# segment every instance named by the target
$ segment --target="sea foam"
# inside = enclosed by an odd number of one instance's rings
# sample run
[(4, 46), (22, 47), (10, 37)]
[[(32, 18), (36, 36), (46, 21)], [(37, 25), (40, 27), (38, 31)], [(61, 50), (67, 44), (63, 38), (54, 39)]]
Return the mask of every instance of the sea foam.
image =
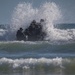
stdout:
[(51, 39), (53, 35), (54, 31), (54, 26), (53, 26), (55, 22), (61, 18), (61, 14), (59, 9), (57, 5), (53, 2), (51, 3), (52, 2), (47, 2), (41, 5), (37, 8), (35, 6), (35, 9), (31, 3), (27, 3), (23, 2), (25, 3), (19, 3), (15, 8), (13, 12), (12, 18), (11, 22), (12, 20), (12, 23), (11, 30), (16, 32), (16, 30), (17, 30), (21, 27), (23, 27), (25, 29), (29, 26), (32, 20), (34, 20), (34, 19), (38, 22), (41, 20), (39, 19), (44, 19), (45, 21), (44, 26), (43, 24), (43, 29), (47, 34), (47, 36), (45, 40), (47, 39)]
[(43, 26), (43, 30), (46, 32), (47, 36), (46, 35), (45, 40), (49, 40), (54, 42), (57, 41), (65, 41), (74, 40), (75, 38), (75, 29), (70, 29), (64, 30), (66, 29), (61, 30), (63, 29), (58, 29), (53, 26), (57, 23), (59, 23), (59, 22), (62, 18), (62, 13), (59, 7), (56, 3), (52, 2), (46, 2), (41, 5), (37, 8), (36, 6), (34, 9), (33, 4), (29, 3), (22, 2), (24, 3), (19, 3), (15, 8), (13, 12), (11, 22), (12, 20), (12, 24), (11, 28), (12, 32), (16, 32), (20, 27), (23, 27), (25, 29), (30, 25), (31, 21), (35, 19), (38, 23), (39, 22), (41, 18), (45, 20), (45, 22)]
[(61, 11), (63, 9), (60, 9), (58, 5), (56, 3), (52, 2), (46, 2), (41, 5), (37, 8), (38, 7), (33, 7), (33, 4), (31, 3), (21, 2), (23, 3), (19, 3), (14, 9), (12, 14), (11, 23), (9, 27), (10, 28), (8, 28), (6, 33), (3, 32), (3, 34), (0, 30), (0, 35), (5, 37), (1, 37), (4, 38), (8, 41), (12, 40), (12, 41), (16, 40), (16, 31), (21, 27), (25, 30), (30, 24), (32, 20), (36, 20), (38, 22), (41, 20), (39, 19), (44, 19), (45, 21), (43, 25), (43, 29), (46, 33), (47, 34), (44, 40), (49, 40), (49, 41), (54, 43), (63, 42), (74, 42), (75, 38), (75, 29), (59, 29), (54, 27), (55, 24), (59, 23), (59, 21), (61, 21), (63, 15)]
[(60, 66), (58, 67), (62, 66), (62, 58), (57, 58), (59, 57), (51, 59), (45, 58), (38, 58), (40, 59), (32, 58), (23, 59), (23, 58), (18, 59), (14, 59), (2, 58), (0, 60), (0, 65), (6, 65), (7, 63), (7, 65), (12, 67), (15, 68), (19, 67), (23, 68), (27, 67), (26, 68), (28, 67), (35, 66), (39, 65), (37, 66), (41, 65), (45, 66), (43, 65), (51, 65), (51, 64), (55, 66)]

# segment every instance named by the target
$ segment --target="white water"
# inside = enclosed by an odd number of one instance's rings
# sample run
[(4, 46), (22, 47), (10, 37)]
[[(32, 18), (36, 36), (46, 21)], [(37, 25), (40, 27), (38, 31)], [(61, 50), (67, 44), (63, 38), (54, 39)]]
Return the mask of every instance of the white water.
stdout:
[(8, 65), (14, 68), (21, 67), (26, 69), (31, 67), (30, 66), (30, 65), (34, 65), (33, 66), (42, 64), (45, 65), (43, 64), (48, 65), (50, 65), (51, 64), (55, 66), (60, 66), (61, 68), (62, 64), (62, 60), (64, 59), (60, 58), (56, 57), (58, 58), (49, 59), (45, 58), (40, 58), (38, 59), (34, 58), (22, 59), (24, 58), (20, 59), (14, 59), (2, 58), (0, 59), (0, 63), (1, 65), (6, 64), (10, 64)]
[[(21, 27), (23, 27), (23, 29), (25, 29), (30, 25), (31, 21), (35, 19), (38, 23), (40, 20), (41, 19), (45, 19), (45, 22), (43, 26), (43, 30), (47, 33), (47, 35), (45, 39), (45, 40), (49, 40), (53, 42), (54, 40), (54, 42), (57, 41), (72, 41), (70, 40), (74, 41), (75, 39), (75, 29), (71, 29), (63, 30), (55, 28), (54, 29), (54, 24), (58, 23), (61, 19), (62, 18), (61, 11), (57, 5), (53, 2), (47, 2), (42, 5), (41, 5), (37, 8), (32, 6), (34, 5), (30, 3), (28, 3), (22, 2), (24, 3), (20, 3), (14, 8), (11, 21), (10, 29), (8, 29), (8, 31), (7, 35), (8, 33), (7, 37), (9, 41), (10, 39), (13, 40), (16, 38), (15, 35), (17, 30)], [(10, 31), (10, 35), (9, 33)], [(2, 34), (1, 35), (2, 37)]]
[(61, 16), (60, 11), (58, 7), (55, 3), (51, 2), (53, 3), (48, 2), (47, 4), (47, 2), (45, 3), (38, 8), (33, 8), (32, 4), (28, 3), (19, 3), (15, 9), (12, 16), (12, 23), (11, 30), (14, 31), (18, 30), (20, 27), (23, 27), (24, 29), (28, 27), (31, 21), (35, 19), (38, 23), (42, 17), (42, 19), (45, 19), (45, 23), (43, 27), (43, 29), (47, 34), (48, 35), (46, 39), (51, 39), (53, 35), (52, 35), (54, 32), (54, 26), (53, 26), (57, 19), (58, 20)]

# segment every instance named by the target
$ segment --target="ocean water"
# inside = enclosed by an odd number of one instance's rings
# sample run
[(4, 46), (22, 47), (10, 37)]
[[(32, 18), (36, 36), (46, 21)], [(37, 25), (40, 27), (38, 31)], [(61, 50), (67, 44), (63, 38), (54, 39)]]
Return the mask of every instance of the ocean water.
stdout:
[[(47, 2), (42, 5), (38, 8), (33, 8), (33, 5), (31, 3), (27, 3), (23, 2), (24, 3), (19, 3), (14, 9), (12, 16), (11, 23), (8, 27), (2, 28), (1, 26), (0, 31), (0, 75), (75, 75), (75, 24), (62, 24), (56, 25), (60, 20), (62, 18), (62, 14), (61, 11), (57, 5), (53, 2)], [(28, 27), (31, 21), (34, 19), (35, 19), (38, 23), (41, 18), (44, 18), (45, 20), (44, 27), (43, 25), (43, 29), (47, 34), (47, 35), (44, 40), (45, 41), (16, 41), (16, 36), (15, 38), (16, 31), (20, 28), (18, 27), (23, 27), (24, 29)]]
[(27, 42), (22, 41), (20, 42), (16, 41), (13, 41), (9, 42), (0, 42), (0, 75), (39, 75), (37, 74), (42, 75), (74, 75), (75, 73), (75, 43), (63, 44), (59, 45), (61, 44), (56, 45), (58, 44), (53, 44), (55, 45), (52, 44), (48, 41), (31, 42), (27, 41)]

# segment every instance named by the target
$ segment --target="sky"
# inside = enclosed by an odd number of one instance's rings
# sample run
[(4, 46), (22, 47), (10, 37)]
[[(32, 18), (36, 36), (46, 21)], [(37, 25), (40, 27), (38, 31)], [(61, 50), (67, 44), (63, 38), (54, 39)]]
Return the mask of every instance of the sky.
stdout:
[(62, 14), (62, 18), (61, 23), (75, 23), (75, 0), (0, 0), (0, 24), (10, 24), (11, 20), (11, 17), (14, 9), (17, 5), (18, 3), (23, 2), (28, 2), (33, 3), (34, 8), (35, 7), (38, 7), (43, 3), (47, 1), (48, 2), (54, 2), (58, 5), (60, 9)]

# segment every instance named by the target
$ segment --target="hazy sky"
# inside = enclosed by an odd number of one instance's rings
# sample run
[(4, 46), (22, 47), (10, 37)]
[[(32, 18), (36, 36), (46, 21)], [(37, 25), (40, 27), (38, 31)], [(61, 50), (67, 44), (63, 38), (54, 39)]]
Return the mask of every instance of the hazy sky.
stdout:
[(61, 11), (63, 16), (62, 15), (63, 19), (61, 22), (62, 22), (66, 23), (64, 22), (69, 23), (75, 23), (75, 0), (0, 0), (0, 24), (9, 24), (10, 22), (12, 13), (14, 9), (17, 5), (19, 2), (28, 2), (33, 3), (33, 6), (36, 7), (37, 7), (42, 3), (47, 1), (54, 2), (60, 7)]

